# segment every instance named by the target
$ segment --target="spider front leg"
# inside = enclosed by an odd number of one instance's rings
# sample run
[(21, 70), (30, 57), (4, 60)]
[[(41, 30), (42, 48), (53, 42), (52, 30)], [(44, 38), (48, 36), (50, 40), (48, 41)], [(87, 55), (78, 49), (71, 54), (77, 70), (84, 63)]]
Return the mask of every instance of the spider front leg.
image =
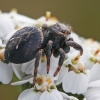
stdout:
[(61, 47), (59, 50), (60, 56), (58, 66), (54, 74), (54, 77), (57, 75), (61, 68), (63, 64), (65, 56), (65, 53), (63, 49)]
[(33, 87), (36, 81), (37, 73), (39, 64), (40, 56), (42, 55), (42, 51), (44, 50), (39, 50), (36, 56), (35, 65), (34, 74), (33, 85)]
[(69, 41), (71, 40), (67, 41), (66, 40), (66, 45), (69, 46), (74, 47), (72, 48), (76, 48), (75, 49), (80, 51), (80, 55), (84, 54), (83, 53), (83, 49), (82, 46), (81, 46), (77, 43), (73, 41)]
[(47, 63), (47, 75), (49, 73), (50, 67), (50, 60), (52, 51), (51, 53), (51, 51), (53, 42), (50, 40), (47, 45), (46, 50)]

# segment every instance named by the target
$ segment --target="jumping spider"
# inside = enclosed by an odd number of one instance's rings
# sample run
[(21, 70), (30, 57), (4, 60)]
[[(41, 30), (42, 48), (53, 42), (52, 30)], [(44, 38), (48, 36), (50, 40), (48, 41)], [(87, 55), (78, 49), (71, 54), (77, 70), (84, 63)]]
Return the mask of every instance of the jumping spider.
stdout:
[(35, 27), (25, 27), (17, 31), (9, 40), (6, 46), (4, 56), (5, 59), (4, 59), (6, 63), (8, 63), (10, 62), (18, 64), (27, 62), (35, 58), (35, 63), (34, 76), (33, 83), (37, 82), (36, 81), (37, 71), (39, 64), (40, 57), (42, 54), (43, 52), (46, 56), (47, 60), (47, 73), (49, 73), (50, 65), (50, 58), (53, 53), (54, 58), (55, 57), (58, 57), (60, 55), (58, 66), (54, 74), (54, 76), (56, 76), (60, 70), (62, 65), (64, 61), (65, 55), (66, 52), (67, 54), (70, 50), (70, 46), (80, 51), (80, 55), (84, 54), (83, 53), (83, 50), (81, 46), (77, 43), (73, 41), (73, 38), (69, 38), (71, 32), (70, 28), (66, 25), (61, 23), (57, 23), (50, 26), (48, 26), (45, 24), (40, 28), (42, 29)]

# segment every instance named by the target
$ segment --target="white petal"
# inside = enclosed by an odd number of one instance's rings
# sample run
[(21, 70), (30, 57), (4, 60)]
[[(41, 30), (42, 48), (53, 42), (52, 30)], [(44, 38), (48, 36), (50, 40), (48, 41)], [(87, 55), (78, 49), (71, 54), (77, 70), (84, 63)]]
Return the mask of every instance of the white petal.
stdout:
[[(33, 82), (33, 77), (25, 77), (23, 80), (11, 83), (11, 85), (20, 85), (30, 82), (28, 83), (32, 83)], [(31, 81), (32, 81), (32, 82), (31, 82)]]
[(13, 21), (13, 22), (15, 25), (16, 26), (19, 28), (22, 28), (26, 26), (32, 26), (37, 22), (35, 20), (26, 16), (19, 14), (18, 14), (15, 12), (11, 12), (10, 15)]
[(23, 78), (24, 74), (24, 73), (21, 72), (21, 65), (23, 64), (13, 64), (12, 62), (12, 67), (14, 72), (19, 79), (21, 80)]
[(40, 99), (38, 100), (63, 100), (63, 98), (59, 91), (55, 90), (50, 91), (52, 92), (44, 91), (40, 97)]
[(19, 14), (15, 12), (11, 12), (11, 16), (13, 16), (14, 17), (16, 21), (26, 23), (32, 23), (32, 24), (36, 22), (35, 20), (26, 16)]
[(86, 69), (91, 69), (94, 64), (95, 63), (91, 61), (90, 58), (94, 56), (93, 55), (89, 50), (85, 49), (84, 50), (84, 54), (83, 52), (82, 58), (84, 61)]
[(46, 24), (46, 18), (43, 16), (41, 17), (36, 20), (36, 25), (38, 26), (42, 26), (45, 22)]
[(16, 31), (15, 29), (13, 30), (3, 38), (3, 43), (6, 44), (7, 44), (8, 41), (11, 37)]
[(90, 73), (91, 77), (90, 78), (90, 82), (98, 80), (100, 80), (100, 64), (98, 63), (96, 63), (92, 68)]
[(27, 89), (22, 92), (18, 98), (18, 100), (39, 100), (41, 93), (40, 92), (36, 92), (32, 89), (34, 88), (30, 89)]
[(0, 82), (4, 83), (2, 84), (7, 84), (11, 81), (13, 74), (13, 72), (11, 64), (5, 64), (2, 62), (0, 62)]
[(11, 19), (10, 18), (6, 18), (2, 16), (0, 16), (0, 38), (2, 39), (8, 34), (12, 31), (14, 30), (14, 25)]
[(89, 87), (100, 87), (100, 80), (95, 81), (91, 82), (90, 82), (88, 86)]
[(34, 70), (30, 69), (32, 70), (29, 70), (29, 67), (32, 67), (34, 68), (34, 64), (33, 66), (31, 65), (35, 63), (34, 62), (34, 59), (30, 61), (22, 64), (21, 69), (21, 71), (26, 73), (27, 74), (32, 74), (30, 73)]
[(73, 41), (78, 42), (76, 43), (81, 44), (81, 40), (80, 37), (75, 33), (73, 32), (72, 31), (70, 36), (75, 40)]
[(68, 67), (66, 67), (63, 65), (59, 73), (59, 79), (58, 77), (57, 82), (59, 82), (59, 84), (63, 81), (64, 77), (64, 76), (68, 74)]
[(0, 47), (2, 47), (2, 40), (0, 38)]
[(21, 80), (23, 81), (19, 81), (11, 83), (11, 85), (21, 85), (26, 83), (30, 81), (28, 80)]
[(70, 98), (66, 93), (62, 92), (60, 92), (63, 97), (63, 99), (71, 100), (70, 99)]
[(85, 70), (85, 73), (87, 74), (85, 74), (90, 82), (90, 70)]
[(64, 77), (62, 86), (63, 86), (64, 91), (73, 93), (73, 94), (77, 93), (78, 94), (84, 93), (87, 89), (88, 85), (88, 79), (86, 75), (82, 73), (80, 73), (78, 74), (72, 71), (71, 71)]
[(100, 88), (90, 88), (84, 93), (86, 100), (100, 100)]
[(35, 60), (33, 60), (32, 64), (30, 64), (30, 67), (29, 65), (26, 71), (26, 74), (32, 74), (34, 72), (34, 68)]
[(76, 97), (72, 96), (70, 96), (70, 100), (78, 100)]

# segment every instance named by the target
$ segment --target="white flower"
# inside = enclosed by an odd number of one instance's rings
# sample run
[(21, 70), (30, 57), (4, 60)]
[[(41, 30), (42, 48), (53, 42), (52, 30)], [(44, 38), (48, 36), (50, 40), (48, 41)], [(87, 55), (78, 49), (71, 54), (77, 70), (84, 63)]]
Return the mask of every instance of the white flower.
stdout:
[(36, 80), (35, 86), (33, 88), (29, 89), (26, 90), (22, 92), (18, 98), (18, 100), (42, 100), (46, 99), (47, 100), (52, 100), (50, 99), (55, 100), (63, 100), (63, 98), (61, 94), (56, 88), (56, 87), (53, 82), (49, 77), (45, 77), (45, 76), (38, 75), (37, 79)]
[(28, 17), (24, 15), (18, 14), (16, 10), (15, 9), (13, 10), (9, 13), (3, 13), (3, 16), (7, 18), (10, 18), (12, 21), (15, 27), (15, 28), (20, 29), (18, 28), (22, 28), (26, 26), (33, 26), (36, 22), (36, 20)]
[(100, 74), (99, 76), (100, 71), (99, 73), (100, 68), (100, 64), (98, 63), (96, 63), (92, 68), (90, 72), (90, 83), (88, 85), (88, 89), (87, 90), (84, 94), (84, 95), (86, 99), (87, 100), (100, 100)]
[(84, 52), (82, 58), (85, 62), (86, 68), (87, 69), (91, 69), (95, 63), (100, 62), (100, 43), (96, 41), (94, 41), (90, 39), (89, 39), (84, 42), (86, 43), (83, 43), (84, 47), (83, 45)]
[(85, 93), (84, 95), (85, 95), (86, 100), (100, 100), (100, 87), (94, 87), (92, 88), (93, 87), (89, 88), (88, 89)]
[(13, 74), (13, 72), (11, 64), (4, 64), (4, 63), (0, 61), (0, 82), (4, 83), (2, 84), (7, 84), (11, 81)]
[(43, 92), (43, 93), (39, 91), (35, 91), (34, 88), (32, 88), (30, 89), (24, 90), (20, 95), (18, 98), (18, 100), (63, 100), (63, 98), (59, 91), (58, 91), (55, 89), (50, 92), (46, 91)]
[(92, 60), (94, 57), (92, 53), (90, 51), (89, 49), (88, 51), (87, 47), (85, 50), (84, 48), (84, 54), (83, 52), (82, 59), (83, 59), (86, 66), (85, 68), (87, 69), (91, 69), (94, 64), (93, 60)]
[[(4, 57), (4, 48), (2, 44), (2, 41), (0, 41), (0, 49), (1, 47), (0, 52), (0, 82), (4, 83), (2, 84), (7, 84), (11, 81), (13, 74), (13, 72), (11, 64), (6, 64), (2, 62), (2, 61)], [(0, 40), (1, 40), (1, 39), (0, 38)]]
[(100, 45), (98, 41), (95, 41), (91, 38), (87, 39), (85, 39), (85, 41), (83, 43), (84, 46), (89, 49), (91, 48), (92, 50), (96, 50)]
[(70, 71), (64, 78), (62, 84), (64, 91), (73, 93), (73, 94), (77, 93), (78, 94), (84, 93), (87, 89), (88, 85), (88, 79), (86, 75), (82, 73), (80, 73), (78, 74), (73, 71)]
[(2, 82), (4, 84), (8, 84), (11, 80), (13, 76), (13, 70), (14, 72), (19, 79), (21, 79), (23, 75), (23, 74), (20, 70), (20, 66), (18, 67), (19, 66), (15, 67), (17, 66), (12, 66), (13, 64), (12, 63), (6, 64), (1, 61), (0, 62), (0, 82)]
[(33, 88), (31, 89), (27, 89), (22, 92), (18, 98), (18, 100), (39, 100), (40, 96), (41, 96), (41, 92), (35, 92)]
[(92, 68), (90, 72), (90, 82), (97, 81), (95, 80), (100, 80), (100, 64), (98, 63), (96, 63)]
[(2, 39), (7, 35), (14, 30), (14, 25), (11, 19), (3, 16), (2, 15), (1, 13), (0, 18), (0, 39)]
[(90, 77), (89, 71), (84, 69), (86, 68), (85, 67), (84, 62), (79, 59), (79, 54), (77, 52), (73, 52), (69, 57), (69, 58), (65, 60), (61, 70), (59, 74), (59, 77), (57, 81), (60, 82), (62, 82), (62, 85), (65, 92), (70, 92), (74, 94), (76, 93), (79, 94), (83, 93), (87, 90), (88, 84)]
[(53, 90), (50, 92), (47, 91), (43, 92), (43, 93), (40, 98), (39, 100), (45, 100), (43, 99), (50, 100), (63, 100), (63, 98), (59, 91), (58, 92), (55, 88), (55, 90)]
[(100, 47), (95, 48), (97, 47), (91, 48), (87, 47), (89, 48), (85, 48), (84, 51), (82, 58), (84, 60), (86, 67), (86, 69), (91, 69), (95, 63), (99, 63), (100, 61)]

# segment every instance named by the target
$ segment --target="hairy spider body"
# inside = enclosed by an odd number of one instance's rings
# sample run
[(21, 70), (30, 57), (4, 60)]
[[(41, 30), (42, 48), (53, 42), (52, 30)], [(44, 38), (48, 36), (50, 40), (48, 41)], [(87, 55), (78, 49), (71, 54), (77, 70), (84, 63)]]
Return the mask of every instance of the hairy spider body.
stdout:
[(69, 27), (65, 25), (60, 23), (57, 23), (50, 26), (45, 25), (45, 24), (43, 25), (41, 31), (39, 28), (35, 27), (26, 27), (21, 29), (14, 34), (9, 40), (6, 46), (4, 56), (5, 59), (3, 60), (7, 63), (8, 62), (10, 62), (18, 64), (27, 62), (35, 58), (36, 58), (35, 63), (34, 76), (33, 83), (35, 83), (37, 74), (37, 70), (39, 63), (40, 57), (42, 54), (43, 52), (46, 56), (47, 60), (47, 73), (49, 73), (50, 65), (50, 58), (53, 53), (54, 57), (58, 57), (60, 55), (58, 66), (54, 74), (55, 77), (59, 71), (60, 70), (63, 63), (65, 57), (65, 53), (68, 53), (70, 50), (70, 46), (80, 51), (80, 55), (82, 55), (83, 51), (82, 47), (78, 44), (75, 42), (74, 42), (72, 38), (69, 38), (69, 36), (71, 33), (71, 31)]

